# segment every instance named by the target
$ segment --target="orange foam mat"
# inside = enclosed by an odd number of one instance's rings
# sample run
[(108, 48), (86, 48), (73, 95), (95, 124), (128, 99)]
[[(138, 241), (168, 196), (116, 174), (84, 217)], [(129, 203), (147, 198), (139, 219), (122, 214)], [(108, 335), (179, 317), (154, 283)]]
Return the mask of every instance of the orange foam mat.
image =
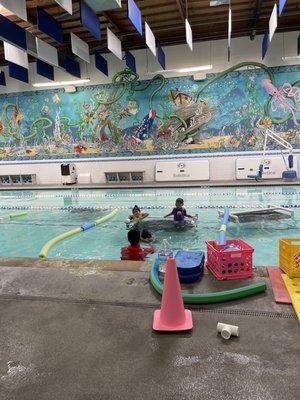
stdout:
[(285, 285), (281, 275), (282, 275), (283, 272), (277, 267), (267, 267), (267, 269), (273, 291), (274, 297), (276, 302), (279, 303), (291, 304), (292, 302), (291, 298)]

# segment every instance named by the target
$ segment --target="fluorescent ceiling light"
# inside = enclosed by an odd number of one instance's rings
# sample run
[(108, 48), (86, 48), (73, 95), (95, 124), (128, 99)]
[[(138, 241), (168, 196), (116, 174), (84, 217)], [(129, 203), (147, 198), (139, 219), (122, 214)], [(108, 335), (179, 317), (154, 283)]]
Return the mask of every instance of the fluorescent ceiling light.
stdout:
[(79, 79), (81, 80), (65, 81), (53, 82), (35, 83), (31, 85), (34, 87), (51, 87), (62, 86), (77, 85), (86, 83), (90, 82), (90, 79)]
[(285, 61), (297, 59), (300, 59), (300, 55), (296, 56), (298, 55), (294, 56), (292, 56), (282, 57), (282, 60)]
[(190, 67), (179, 69), (178, 68), (178, 72), (182, 73), (191, 72), (196, 72), (201, 71), (210, 70), (214, 67), (211, 65), (204, 65), (202, 66)]

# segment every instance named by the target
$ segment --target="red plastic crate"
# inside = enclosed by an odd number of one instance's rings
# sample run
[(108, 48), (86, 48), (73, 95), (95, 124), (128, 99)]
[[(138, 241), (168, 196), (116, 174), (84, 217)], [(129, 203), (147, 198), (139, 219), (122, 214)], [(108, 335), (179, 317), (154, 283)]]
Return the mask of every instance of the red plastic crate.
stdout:
[(214, 241), (206, 241), (207, 257), (206, 266), (218, 280), (247, 278), (253, 276), (252, 263), (252, 255), (254, 250), (250, 245), (243, 241), (238, 239), (234, 240), (227, 240), (225, 245), (220, 245)]

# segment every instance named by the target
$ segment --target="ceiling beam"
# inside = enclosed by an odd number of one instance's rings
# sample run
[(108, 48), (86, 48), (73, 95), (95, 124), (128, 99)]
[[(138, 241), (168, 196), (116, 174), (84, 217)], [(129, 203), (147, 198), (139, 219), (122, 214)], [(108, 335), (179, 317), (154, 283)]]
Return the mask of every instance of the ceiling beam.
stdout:
[(176, 0), (176, 2), (181, 18), (184, 23), (185, 20), (185, 15), (181, 1), (182, 0)]
[(114, 27), (118, 34), (119, 33), (122, 31), (122, 30), (118, 24), (112, 16), (111, 13), (107, 12), (102, 12), (102, 14), (110, 24)]

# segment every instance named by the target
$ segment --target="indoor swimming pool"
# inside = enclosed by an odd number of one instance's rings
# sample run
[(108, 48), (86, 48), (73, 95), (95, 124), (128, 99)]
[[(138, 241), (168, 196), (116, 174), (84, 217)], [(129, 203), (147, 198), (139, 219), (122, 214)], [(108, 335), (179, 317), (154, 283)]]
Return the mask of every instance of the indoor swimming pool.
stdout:
[[(159, 227), (152, 232), (157, 237), (156, 249), (159, 250), (162, 239), (168, 239), (173, 250), (184, 249), (205, 249), (205, 240), (217, 240), (221, 221), (217, 212), (227, 206), (232, 213), (246, 209), (264, 208), (270, 204), (290, 208), (294, 213), (294, 218), (271, 221), (260, 220), (241, 224), (230, 222), (227, 228), (227, 239), (240, 238), (254, 247), (254, 265), (278, 265), (278, 240), (282, 237), (298, 237), (300, 230), (300, 188), (296, 186), (250, 186), (252, 187), (202, 188), (115, 189), (96, 189), (92, 190), (82, 189), (5, 191), (0, 191), (0, 221), (1, 225), (0, 248), (0, 257), (38, 257), (41, 249), (49, 240), (60, 234), (102, 217), (114, 209), (120, 209), (115, 218), (105, 223), (61, 241), (51, 249), (48, 258), (89, 259), (120, 259), (120, 248), (126, 244), (127, 229), (124, 222), (135, 204), (150, 214), (149, 218), (161, 218), (173, 209), (176, 197), (183, 197), (188, 214), (198, 215), (198, 221), (192, 229), (163, 229)], [(10, 219), (9, 214), (26, 211), (27, 215)]]

